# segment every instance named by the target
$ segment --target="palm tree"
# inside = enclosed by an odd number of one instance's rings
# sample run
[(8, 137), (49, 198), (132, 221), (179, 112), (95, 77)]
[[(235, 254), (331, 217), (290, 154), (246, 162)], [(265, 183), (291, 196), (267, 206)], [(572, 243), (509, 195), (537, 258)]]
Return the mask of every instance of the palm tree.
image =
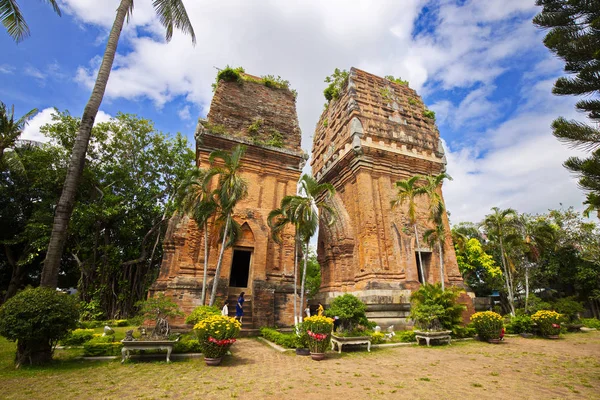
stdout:
[(424, 176), (426, 183), (424, 187), (426, 193), (429, 199), (429, 205), (430, 213), (433, 218), (439, 214), (440, 210), (444, 210), (444, 205), (442, 196), (438, 189), (443, 183), (444, 179), (453, 180), (451, 176), (444, 172), (437, 175), (430, 175)]
[[(335, 193), (335, 188), (329, 183), (319, 183), (311, 176), (304, 174), (300, 180), (300, 195), (293, 198), (290, 202), (290, 212), (300, 238), (304, 243), (303, 250), (303, 271), (301, 281), (300, 308), (302, 308), (304, 303), (305, 286), (308, 260), (309, 246), (310, 239), (315, 234), (319, 224), (319, 220), (323, 220), (327, 225), (332, 225), (335, 220), (335, 210), (327, 204)], [(300, 317), (300, 322), (302, 321), (302, 317)]]
[[(116, 17), (111, 30), (104, 55), (98, 73), (91, 96), (84, 110), (76, 139), (73, 148), (62, 192), (56, 207), (52, 231), (41, 277), (41, 285), (55, 288), (57, 285), (60, 263), (67, 235), (68, 224), (73, 210), (76, 192), (84, 167), (86, 154), (94, 121), (103, 98), (116, 52), (119, 39), (125, 18), (130, 16), (133, 11), (133, 0), (121, 0), (116, 12)], [(170, 41), (175, 27), (192, 36), (192, 42), (195, 43), (195, 34), (182, 0), (153, 0), (153, 5), (160, 22), (166, 29), (166, 40)]]
[(207, 274), (209, 250), (209, 242), (208, 225), (209, 221), (215, 214), (217, 210), (217, 204), (212, 196), (212, 192), (208, 189), (209, 179), (209, 171), (198, 168), (194, 168), (189, 175), (180, 186), (176, 200), (176, 206), (179, 211), (193, 217), (199, 227), (203, 228), (204, 234), (204, 252), (202, 294), (201, 297), (203, 305), (206, 298)]
[(425, 282), (425, 277), (422, 259), (417, 225), (416, 202), (416, 198), (428, 193), (425, 187), (416, 185), (419, 180), (423, 179), (423, 175), (416, 175), (407, 179), (398, 181), (395, 184), (397, 191), (396, 199), (391, 202), (393, 208), (399, 205), (401, 206), (407, 201), (408, 209), (407, 215), (410, 223), (414, 229), (418, 255), (419, 263), (419, 270), (424, 284)]
[(295, 196), (285, 196), (280, 203), (280, 208), (274, 209), (269, 213), (267, 221), (272, 233), (272, 237), (275, 242), (279, 244), (282, 244), (281, 235), (282, 232), (289, 223), (295, 226), (294, 244), (294, 323), (298, 324), (297, 289), (297, 281), (298, 259), (297, 255), (298, 251), (298, 229), (292, 220), (292, 216), (290, 204)]
[[(30, 30), (23, 16), (16, 0), (0, 0), (0, 18), (9, 35), (18, 43), (20, 42), (30, 35)], [(44, 1), (52, 6), (56, 14), (61, 16), (61, 12), (56, 0), (42, 0)]]
[[(224, 252), (225, 248), (231, 246), (235, 241), (235, 236), (233, 232), (239, 229), (232, 217), (233, 211), (238, 202), (244, 199), (248, 193), (248, 184), (241, 176), (240, 172), (242, 164), (241, 160), (245, 152), (245, 146), (239, 145), (233, 149), (231, 153), (221, 150), (213, 151), (209, 157), (209, 161), (213, 166), (208, 174), (206, 179), (210, 180), (213, 176), (218, 175), (218, 187), (214, 190), (213, 195), (219, 207), (220, 213), (219, 219), (216, 223), (223, 224), (221, 247), (215, 273), (209, 305), (213, 305), (215, 301)], [(214, 166), (215, 160), (222, 160), (222, 166)]]
[(434, 224), (434, 228), (426, 230), (423, 236), (430, 246), (434, 247), (437, 243), (439, 251), (440, 275), (441, 289), (444, 290), (445, 288), (444, 277), (445, 276), (444, 271), (443, 254), (444, 256), (444, 244), (446, 240), (446, 231), (445, 226), (443, 222), (443, 216), (444, 208), (442, 207), (438, 209), (437, 214), (431, 216), (431, 219)]
[(507, 257), (504, 245), (507, 238), (513, 234), (514, 229), (518, 224), (518, 215), (516, 211), (510, 208), (501, 211), (497, 206), (492, 208), (493, 213), (486, 216), (482, 224), (485, 228), (490, 239), (498, 241), (500, 249), (500, 256), (504, 274), (509, 304), (511, 315), (515, 316), (514, 299), (514, 295), (512, 278), (512, 274), (507, 262)]
[(29, 120), (39, 111), (35, 108), (31, 110), (16, 121), (15, 122), (14, 108), (14, 104), (9, 111), (9, 108), (4, 103), (0, 101), (0, 162), (2, 162), (4, 155), (4, 151), (8, 148), (12, 147), (21, 134)]

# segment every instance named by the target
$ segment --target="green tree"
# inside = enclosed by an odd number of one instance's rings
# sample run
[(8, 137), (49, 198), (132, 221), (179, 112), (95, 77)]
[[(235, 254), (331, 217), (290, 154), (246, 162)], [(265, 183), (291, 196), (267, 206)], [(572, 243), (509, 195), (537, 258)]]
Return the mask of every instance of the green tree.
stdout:
[(429, 219), (434, 224), (434, 228), (424, 232), (424, 238), (432, 248), (437, 244), (439, 249), (440, 275), (441, 289), (445, 289), (444, 276), (445, 276), (443, 259), (444, 253), (444, 246), (446, 239), (446, 232), (443, 217), (444, 217), (445, 209), (440, 189), (444, 179), (453, 180), (450, 176), (444, 172), (434, 176), (425, 176), (426, 185), (424, 187), (429, 200), (429, 208), (430, 212)]
[(505, 244), (506, 241), (512, 239), (516, 233), (516, 229), (519, 223), (517, 212), (510, 208), (501, 211), (497, 206), (492, 208), (493, 213), (486, 216), (482, 224), (487, 234), (489, 239), (498, 243), (503, 272), (505, 279), (505, 287), (507, 292), (509, 307), (511, 315), (515, 316), (514, 295), (514, 290), (512, 272), (512, 266), (509, 265)]
[[(235, 227), (233, 217), (233, 212), (238, 202), (247, 197), (248, 191), (248, 183), (241, 177), (242, 159), (245, 153), (245, 146), (239, 145), (233, 149), (231, 153), (220, 150), (214, 151), (210, 154), (209, 159), (212, 167), (207, 177), (209, 179), (218, 174), (218, 185), (213, 194), (219, 207), (220, 221), (224, 226), (222, 233), (221, 247), (215, 273), (209, 305), (211, 306), (215, 303), (218, 284), (222, 263), (225, 248), (229, 247), (235, 243), (235, 235), (232, 234)], [(215, 164), (218, 159), (221, 165)]]
[(419, 261), (419, 271), (424, 284), (425, 282), (425, 276), (423, 267), (417, 222), (417, 206), (416, 199), (428, 193), (426, 188), (418, 185), (419, 180), (424, 178), (420, 175), (416, 175), (407, 179), (398, 181), (395, 184), (397, 190), (396, 199), (391, 202), (392, 207), (402, 206), (406, 201), (407, 205), (407, 215), (409, 222), (413, 227), (415, 233), (415, 237)]
[(11, 108), (10, 111), (4, 103), (0, 101), (0, 166), (4, 157), (4, 153), (6, 149), (12, 147), (21, 134), (26, 124), (38, 111), (37, 109), (33, 109), (15, 121), (14, 108), (14, 104)]
[[(600, 43), (598, 39), (600, 30), (600, 8), (597, 1), (579, 0), (537, 0), (536, 4), (542, 7), (542, 11), (532, 19), (535, 25), (549, 30), (543, 43), (555, 54), (565, 61), (565, 71), (572, 76), (558, 78), (552, 92), (557, 95), (592, 95), (592, 98), (579, 101), (575, 107), (580, 111), (585, 112), (592, 122), (600, 123), (600, 100), (597, 96), (600, 86), (600, 80), (598, 79)], [(567, 169), (579, 175), (579, 186), (588, 192), (586, 204), (596, 210), (600, 210), (600, 130), (595, 126), (560, 117), (552, 123), (554, 135), (561, 141), (571, 146), (592, 152), (589, 158), (570, 157), (564, 164)]]
[[(61, 195), (56, 207), (54, 222), (42, 273), (41, 284), (48, 287), (55, 288), (57, 284), (60, 267), (60, 263), (68, 233), (68, 227), (75, 203), (77, 190), (84, 168), (89, 143), (95, 119), (102, 101), (116, 52), (122, 28), (126, 17), (130, 17), (133, 10), (133, 0), (121, 0), (116, 12), (116, 17), (110, 32), (107, 44), (90, 99), (85, 107), (75, 142), (72, 151), (68, 169)], [(166, 30), (166, 40), (170, 41), (174, 28), (178, 28), (191, 36), (195, 44), (195, 35), (182, 0), (154, 0), (153, 5), (160, 21)]]
[[(28, 26), (16, 0), (0, 0), (0, 19), (8, 34), (18, 43), (20, 42), (30, 35), (30, 31)], [(53, 8), (56, 14), (61, 15), (60, 9), (56, 0), (41, 0), (50, 4)]]
[(203, 278), (201, 299), (203, 305), (206, 299), (207, 275), (209, 251), (209, 221), (215, 214), (218, 207), (209, 188), (209, 172), (200, 168), (194, 168), (182, 183), (179, 189), (176, 201), (176, 207), (179, 211), (192, 216), (199, 227), (201, 227), (204, 233), (204, 245)]
[(493, 289), (502, 284), (502, 271), (496, 264), (493, 257), (484, 251), (480, 242), (476, 238), (471, 238), (466, 241), (462, 247), (455, 245), (457, 262), (460, 272), (468, 286), (473, 289), (478, 296), (485, 296), (490, 294)]
[(446, 329), (451, 330), (460, 324), (462, 312), (465, 308), (465, 306), (456, 302), (462, 290), (456, 287), (452, 287), (445, 290), (441, 288), (441, 283), (429, 284), (425, 283), (416, 291), (411, 294), (411, 317), (421, 329), (432, 330)]

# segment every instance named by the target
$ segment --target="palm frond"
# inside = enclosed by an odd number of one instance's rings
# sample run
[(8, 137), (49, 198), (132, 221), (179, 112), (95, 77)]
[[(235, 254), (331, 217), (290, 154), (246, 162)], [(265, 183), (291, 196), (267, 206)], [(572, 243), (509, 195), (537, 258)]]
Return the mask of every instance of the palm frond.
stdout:
[(166, 41), (170, 41), (172, 38), (174, 27), (191, 36), (193, 44), (196, 45), (196, 38), (193, 27), (190, 20), (182, 0), (153, 0), (153, 6), (158, 16), (159, 20), (166, 30)]
[[(8, 34), (18, 43), (22, 41), (30, 35), (30, 30), (20, 9), (16, 0), (0, 0), (0, 19)], [(56, 0), (42, 0), (51, 5), (56, 13), (61, 17), (61, 12)]]

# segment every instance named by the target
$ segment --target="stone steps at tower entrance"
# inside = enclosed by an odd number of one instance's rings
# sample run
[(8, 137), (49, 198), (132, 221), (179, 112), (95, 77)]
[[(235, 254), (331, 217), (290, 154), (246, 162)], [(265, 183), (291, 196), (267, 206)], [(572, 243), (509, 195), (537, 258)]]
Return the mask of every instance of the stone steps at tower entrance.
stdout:
[[(248, 336), (245, 331), (259, 329), (254, 324), (252, 314), (252, 296), (245, 296), (243, 306), (243, 314), (242, 331), (241, 336)], [(237, 300), (239, 296), (235, 295), (230, 295), (227, 300), (229, 315), (231, 317), (235, 317)]]

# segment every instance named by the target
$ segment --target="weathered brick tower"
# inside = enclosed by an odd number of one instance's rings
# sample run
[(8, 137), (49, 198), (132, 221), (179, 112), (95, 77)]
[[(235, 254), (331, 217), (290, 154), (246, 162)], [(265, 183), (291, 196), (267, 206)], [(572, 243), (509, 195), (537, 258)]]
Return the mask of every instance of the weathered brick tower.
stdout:
[[(366, 302), (369, 318), (383, 325), (398, 324), (404, 322), (409, 310), (409, 298), (412, 291), (419, 287), (421, 281), (432, 283), (440, 281), (439, 254), (437, 247), (431, 250), (421, 236), (420, 241), (425, 277), (419, 277), (416, 241), (412, 228), (406, 216), (406, 205), (392, 209), (391, 202), (396, 196), (395, 182), (419, 174), (438, 174), (445, 170), (446, 159), (434, 120), (425, 115), (426, 108), (418, 94), (407, 86), (352, 68), (347, 83), (336, 100), (332, 100), (318, 122), (314, 136), (312, 170), (318, 181), (332, 183), (337, 192), (332, 204), (339, 214), (333, 227), (321, 224), (318, 239), (318, 257), (322, 272), (320, 300), (326, 304), (342, 292), (351, 292)], [(448, 234), (444, 249), (445, 285), (463, 285), (450, 236), (447, 215), (443, 216)], [(429, 228), (427, 198), (418, 198), (418, 226), (420, 236)]]
[[(296, 194), (296, 188), (306, 156), (300, 148), (301, 135), (297, 118), (294, 94), (288, 89), (268, 87), (261, 83), (259, 78), (244, 74), (245, 79), (238, 82), (219, 82), (206, 120), (200, 120), (196, 133), (196, 150), (197, 166), (207, 168), (209, 154), (216, 149), (230, 150), (238, 144), (244, 144), (247, 148), (243, 161), (242, 175), (248, 183), (248, 197), (237, 205), (233, 218), (242, 226), (242, 235), (233, 248), (226, 249), (219, 279), (219, 300), (230, 298), (230, 313), (234, 313), (235, 299), (243, 290), (246, 294), (244, 328), (281, 325), (291, 325), (293, 321), (293, 285), (294, 248), (293, 229), (285, 232), (281, 246), (271, 239), (267, 218), (270, 211), (278, 207), (283, 196)], [(204, 234), (194, 221), (186, 218), (172, 218), (164, 243), (164, 256), (159, 277), (149, 292), (163, 292), (177, 301), (186, 315), (203, 302), (201, 298), (204, 258)], [(221, 244), (216, 241), (209, 245), (208, 271), (209, 275), (208, 296), (209, 298)]]

